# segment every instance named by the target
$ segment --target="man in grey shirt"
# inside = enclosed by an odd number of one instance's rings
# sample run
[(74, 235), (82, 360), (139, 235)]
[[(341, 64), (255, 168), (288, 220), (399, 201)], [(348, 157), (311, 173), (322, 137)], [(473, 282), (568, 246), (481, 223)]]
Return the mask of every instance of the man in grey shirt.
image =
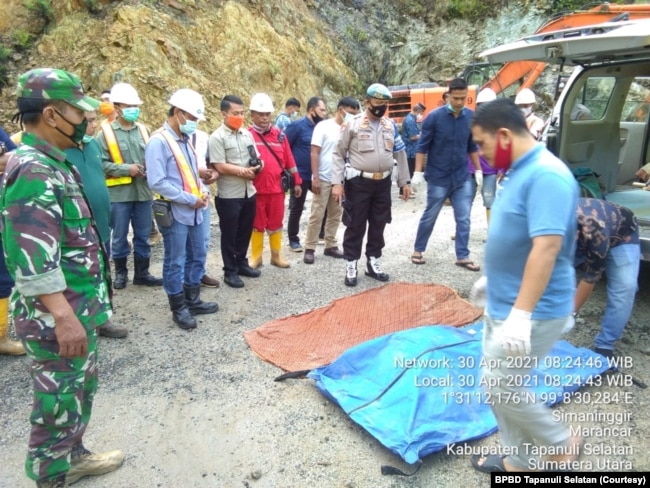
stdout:
[(255, 142), (250, 132), (242, 127), (244, 119), (244, 109), (243, 102), (238, 96), (228, 95), (221, 100), (222, 125), (211, 134), (209, 140), (209, 162), (221, 177), (217, 180), (218, 196), (214, 199), (220, 222), (222, 259), (224, 264), (224, 282), (235, 289), (245, 286), (240, 276), (255, 278), (260, 276), (261, 272), (250, 267), (246, 257), (252, 232), (256, 208), (256, 190), (251, 182), (262, 167), (255, 146)]

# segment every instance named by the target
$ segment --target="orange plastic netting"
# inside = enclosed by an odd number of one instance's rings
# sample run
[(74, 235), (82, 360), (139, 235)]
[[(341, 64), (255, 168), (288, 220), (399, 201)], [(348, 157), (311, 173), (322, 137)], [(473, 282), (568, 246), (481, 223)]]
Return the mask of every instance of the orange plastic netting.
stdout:
[(482, 315), (482, 311), (460, 298), (455, 290), (444, 285), (428, 284), (393, 283), (336, 300), (329, 305), (303, 314), (272, 320), (255, 329), (244, 333), (245, 339), (253, 351), (263, 359), (287, 371), (308, 370), (328, 364), (350, 347), (379, 336), (414, 327), (438, 324), (460, 326), (473, 322)]

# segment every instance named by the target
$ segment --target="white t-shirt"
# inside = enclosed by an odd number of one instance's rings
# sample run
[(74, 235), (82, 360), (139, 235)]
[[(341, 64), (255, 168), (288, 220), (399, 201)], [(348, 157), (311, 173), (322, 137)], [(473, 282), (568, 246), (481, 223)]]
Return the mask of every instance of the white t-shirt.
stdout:
[(207, 169), (206, 161), (208, 157), (208, 144), (209, 134), (201, 130), (197, 129), (195, 133), (191, 138), (197, 157), (197, 163), (199, 169)]
[(326, 181), (331, 182), (332, 156), (341, 131), (342, 126), (338, 124), (334, 117), (321, 122), (315, 126), (312, 137), (311, 145), (321, 147), (319, 166), (319, 179)]

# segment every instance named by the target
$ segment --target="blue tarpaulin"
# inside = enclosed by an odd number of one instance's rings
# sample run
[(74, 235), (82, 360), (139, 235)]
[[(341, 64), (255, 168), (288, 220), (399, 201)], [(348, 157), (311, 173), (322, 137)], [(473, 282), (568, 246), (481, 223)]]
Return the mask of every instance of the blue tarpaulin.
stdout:
[[(386, 447), (410, 464), (429, 454), (442, 450), (449, 444), (481, 438), (497, 431), (496, 421), (486, 400), (485, 388), (480, 385), (482, 323), (460, 329), (442, 326), (425, 326), (390, 334), (365, 342), (346, 351), (331, 364), (311, 371), (308, 376), (316, 381), (317, 386), (324, 395), (337, 404), (355, 421)], [(529, 380), (532, 394), (549, 405), (561, 402), (566, 395), (577, 390), (590, 377), (603, 373), (608, 367), (603, 357), (588, 349), (575, 347), (565, 341), (558, 341), (549, 355), (538, 362), (538, 367)]]

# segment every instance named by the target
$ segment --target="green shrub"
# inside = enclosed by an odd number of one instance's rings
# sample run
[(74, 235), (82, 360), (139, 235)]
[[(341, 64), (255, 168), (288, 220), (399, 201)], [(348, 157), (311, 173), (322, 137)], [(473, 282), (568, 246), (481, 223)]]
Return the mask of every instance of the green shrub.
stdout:
[(24, 29), (16, 29), (11, 32), (12, 41), (14, 46), (19, 50), (23, 51), (28, 49), (31, 45), (32, 41), (32, 34)]
[(460, 19), (464, 19), (472, 21), (485, 19), (487, 17), (494, 16), (498, 11), (497, 7), (501, 4), (501, 0), (497, 1), (493, 0), (450, 0), (447, 5), (447, 10), (445, 14), (445, 19), (452, 19), (456, 18)]
[(54, 9), (52, 4), (52, 0), (26, 0), (24, 5), (28, 11), (43, 20), (46, 26), (53, 22), (55, 19), (55, 14)]
[(100, 8), (98, 0), (83, 0), (83, 3), (88, 11), (92, 14), (97, 14), (100, 10)]
[(11, 52), (11, 50), (0, 44), (0, 90), (8, 85), (9, 81), (7, 69), (8, 62)]
[[(588, 2), (585, 0), (554, 0), (551, 5), (550, 12), (552, 14), (571, 12), (578, 10), (582, 10), (591, 8), (595, 6), (598, 2)], [(617, 4), (621, 4), (626, 3), (622, 0), (612, 0), (608, 3)]]

